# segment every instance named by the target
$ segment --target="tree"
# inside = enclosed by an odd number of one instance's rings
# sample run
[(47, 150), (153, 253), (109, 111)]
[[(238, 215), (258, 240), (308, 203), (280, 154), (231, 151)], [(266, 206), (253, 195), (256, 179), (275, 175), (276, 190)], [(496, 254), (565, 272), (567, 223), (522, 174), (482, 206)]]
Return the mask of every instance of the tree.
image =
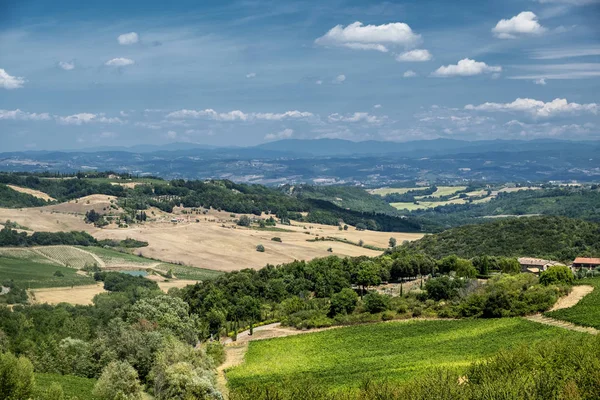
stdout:
[(362, 239), (360, 240), (359, 240), (358, 244), (361, 248), (364, 244), (364, 241)]
[(540, 283), (546, 286), (557, 284), (565, 284), (572, 285), (574, 278), (574, 276), (571, 270), (565, 266), (557, 265), (549, 267), (546, 271), (541, 273), (539, 279)]
[(434, 300), (438, 301), (443, 300), (448, 300), (452, 299), (458, 295), (458, 290), (465, 286), (463, 280), (453, 279), (447, 276), (441, 276), (441, 277), (429, 279), (425, 284), (425, 289), (427, 293), (427, 297)]
[(362, 231), (367, 229), (367, 227), (365, 223), (361, 222), (357, 223), (355, 227), (356, 229), (357, 230)]
[(359, 264), (357, 273), (356, 278), (356, 283), (362, 287), (361, 296), (365, 291), (369, 286), (379, 285), (381, 282), (381, 273), (380, 268), (377, 264), (372, 261), (364, 261)]
[(53, 382), (48, 388), (45, 392), (44, 395), (43, 399), (46, 400), (64, 400), (64, 392), (61, 385), (55, 382)]
[(348, 225), (345, 224), (343, 227), (343, 230), (346, 231), (348, 230)]
[(349, 288), (344, 288), (339, 292), (332, 295), (330, 301), (330, 308), (329, 315), (333, 316), (344, 313), (349, 314), (353, 312), (357, 304), (358, 300), (358, 296), (355, 291)]
[(261, 244), (260, 244), (256, 246), (256, 251), (261, 252), (265, 252), (265, 247)]
[(371, 292), (364, 296), (363, 302), (366, 310), (367, 311), (372, 314), (384, 311), (389, 308), (390, 298), (389, 296), (383, 295), (376, 292)]
[(503, 258), (499, 260), (499, 264), (500, 270), (504, 273), (513, 274), (517, 274), (522, 271), (519, 263), (517, 259), (513, 258)]
[(33, 365), (28, 359), (22, 356), (18, 358), (10, 353), (0, 354), (0, 398), (6, 400), (17, 400), (28, 399), (31, 397), (34, 387), (34, 382)]
[(250, 226), (252, 221), (251, 220), (247, 215), (243, 215), (238, 219), (237, 224), (238, 226), (242, 226), (246, 227)]
[(393, 237), (392, 236), (389, 240), (389, 247), (393, 248), (396, 247), (397, 243), (397, 240)]
[(101, 375), (94, 388), (93, 394), (100, 400), (142, 400), (142, 388), (139, 380), (137, 371), (126, 361), (113, 361), (105, 367)]

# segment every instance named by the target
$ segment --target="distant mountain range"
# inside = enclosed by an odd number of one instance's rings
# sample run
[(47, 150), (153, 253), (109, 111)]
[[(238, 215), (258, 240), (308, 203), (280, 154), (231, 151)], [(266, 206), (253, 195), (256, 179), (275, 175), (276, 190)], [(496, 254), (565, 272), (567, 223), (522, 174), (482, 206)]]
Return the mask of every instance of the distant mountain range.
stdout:
[(439, 139), (402, 142), (378, 141), (365, 141), (357, 142), (340, 139), (285, 139), (247, 147), (225, 146), (213, 146), (193, 143), (177, 142), (164, 145), (137, 145), (129, 147), (119, 146), (107, 146), (63, 151), (68, 153), (79, 152), (118, 152), (141, 153), (169, 152), (198, 153), (214, 152), (222, 154), (239, 154), (258, 157), (265, 154), (272, 157), (278, 153), (282, 155), (309, 156), (333, 156), (399, 154), (417, 157), (445, 154), (499, 152), (575, 150), (586, 148), (600, 148), (600, 141), (572, 141), (548, 139), (529, 140), (495, 140), (467, 141), (451, 139)]
[(131, 147), (103, 147), (65, 151), (35, 151), (0, 153), (0, 171), (50, 171), (73, 172), (84, 170), (107, 170), (160, 176), (165, 178), (204, 179), (214, 178), (274, 185), (285, 183), (349, 184), (375, 186), (392, 184), (399, 181), (423, 181), (457, 183), (471, 180), (482, 181), (526, 181), (571, 180), (600, 181), (600, 141), (569, 141), (548, 139), (525, 141), (511, 140), (467, 141), (443, 139), (402, 142), (365, 141), (358, 142), (336, 139), (305, 140), (287, 139), (249, 147), (213, 147), (199, 144), (175, 143), (160, 146), (142, 145)]

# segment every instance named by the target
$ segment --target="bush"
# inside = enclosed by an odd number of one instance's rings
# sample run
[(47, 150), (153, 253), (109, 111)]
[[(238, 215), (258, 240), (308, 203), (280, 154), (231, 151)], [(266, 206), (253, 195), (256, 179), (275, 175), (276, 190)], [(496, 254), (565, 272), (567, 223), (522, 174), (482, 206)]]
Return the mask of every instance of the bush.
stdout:
[(564, 266), (551, 266), (545, 271), (541, 273), (539, 279), (540, 283), (546, 286), (560, 284), (564, 284), (571, 285), (574, 280), (574, 276), (572, 272), (568, 267)]
[(238, 219), (237, 224), (238, 226), (242, 226), (246, 227), (250, 226), (252, 221), (251, 220), (247, 215), (243, 215)]
[(274, 237), (270, 239), (273, 241), (278, 242), (282, 242), (282, 239), (279, 237)]
[(443, 277), (433, 278), (428, 280), (425, 284), (425, 290), (427, 293), (427, 297), (436, 301), (453, 299), (459, 294), (459, 290), (465, 286), (465, 281), (458, 279), (453, 279), (447, 276), (441, 276)]
[(372, 314), (381, 312), (387, 310), (389, 307), (390, 301), (390, 297), (385, 295), (380, 294), (376, 292), (371, 292), (364, 296), (363, 301), (364, 306), (366, 311)]
[(139, 381), (137, 372), (127, 361), (113, 361), (105, 367), (99, 379), (94, 388), (93, 394), (100, 400), (142, 400), (142, 388)]
[(345, 288), (331, 296), (330, 304), (330, 308), (329, 315), (332, 316), (343, 313), (349, 314), (353, 312), (358, 302), (358, 297), (357, 293), (353, 289)]
[(33, 365), (27, 358), (23, 357), (18, 358), (8, 352), (7, 354), (0, 354), (0, 398), (6, 400), (17, 400), (28, 399), (31, 397), (34, 387), (34, 382)]
[(261, 244), (260, 244), (256, 246), (256, 251), (261, 252), (265, 252), (265, 247)]

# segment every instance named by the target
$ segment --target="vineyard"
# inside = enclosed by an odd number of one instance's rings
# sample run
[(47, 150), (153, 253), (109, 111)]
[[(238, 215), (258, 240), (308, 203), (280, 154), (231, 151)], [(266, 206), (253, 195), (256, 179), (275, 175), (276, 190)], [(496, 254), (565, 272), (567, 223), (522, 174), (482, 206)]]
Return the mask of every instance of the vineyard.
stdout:
[(140, 266), (140, 267), (152, 265), (157, 263), (157, 261), (127, 253), (100, 247), (84, 247), (85, 251), (92, 253), (102, 260), (106, 265), (108, 267), (115, 267), (131, 265)]
[[(18, 286), (25, 289), (35, 288), (58, 287), (94, 284), (94, 280), (90, 277), (83, 276), (79, 275), (75, 269), (62, 266), (45, 259), (38, 258), (34, 258), (2, 256), (0, 259), (0, 277), (2, 281), (12, 281)], [(37, 256), (32, 251), (32, 255)]]
[(89, 253), (70, 246), (49, 246), (45, 247), (39, 247), (35, 248), (35, 251), (47, 257), (51, 260), (59, 263), (65, 266), (77, 269), (81, 269), (87, 266), (93, 266), (98, 264), (97, 260)]
[(55, 263), (57, 266), (58, 264), (50, 260), (42, 255), (35, 252), (29, 249), (23, 248), (0, 248), (0, 258), (8, 258), (24, 260), (28, 260), (34, 262), (38, 262), (50, 264)]

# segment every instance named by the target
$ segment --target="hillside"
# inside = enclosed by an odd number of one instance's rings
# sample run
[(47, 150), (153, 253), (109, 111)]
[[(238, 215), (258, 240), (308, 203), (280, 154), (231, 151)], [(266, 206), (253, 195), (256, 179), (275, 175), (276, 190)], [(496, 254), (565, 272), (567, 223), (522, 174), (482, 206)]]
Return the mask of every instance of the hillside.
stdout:
[(469, 225), (453, 228), (438, 234), (428, 235), (417, 241), (403, 245), (403, 248), (423, 252), (435, 258), (440, 258), (454, 254), (460, 257), (470, 258), (480, 255), (516, 257), (521, 256), (542, 257), (568, 262), (579, 256), (600, 256), (600, 226), (594, 223), (562, 217), (548, 216), (541, 217), (510, 218), (474, 225)]

